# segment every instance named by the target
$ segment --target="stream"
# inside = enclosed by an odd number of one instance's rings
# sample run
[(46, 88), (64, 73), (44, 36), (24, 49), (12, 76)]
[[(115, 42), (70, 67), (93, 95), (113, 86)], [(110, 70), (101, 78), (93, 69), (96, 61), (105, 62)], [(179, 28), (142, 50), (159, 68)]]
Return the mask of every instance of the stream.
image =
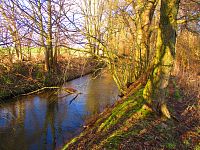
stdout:
[(66, 87), (70, 87), (76, 89), (83, 94), (78, 95), (74, 94), (66, 96), (67, 93), (61, 90), (57, 91), (51, 91), (45, 92), (41, 94), (35, 94), (33, 95), (20, 97), (13, 101), (5, 103), (0, 102), (0, 150), (42, 150), (46, 149), (49, 150), (58, 149), (62, 147), (65, 143), (73, 137), (80, 133), (83, 128), (84, 122), (93, 115), (102, 112), (105, 107), (108, 107), (114, 103), (118, 98), (118, 92), (117, 87), (112, 78), (108, 73), (104, 72), (96, 77), (94, 77), (90, 74), (66, 83), (62, 86)]

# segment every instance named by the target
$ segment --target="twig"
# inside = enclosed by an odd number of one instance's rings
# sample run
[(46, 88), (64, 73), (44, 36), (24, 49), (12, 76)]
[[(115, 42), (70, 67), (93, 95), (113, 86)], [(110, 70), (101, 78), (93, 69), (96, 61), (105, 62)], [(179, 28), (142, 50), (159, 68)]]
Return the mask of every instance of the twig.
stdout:
[(41, 91), (48, 89), (63, 89), (64, 91), (70, 93), (68, 94), (72, 94), (76, 92), (77, 90), (70, 88), (54, 87), (44, 87), (39, 89), (38, 89), (34, 91), (24, 94), (21, 94), (24, 96), (29, 95), (40, 92)]
[(77, 98), (79, 94), (80, 94), (82, 93), (79, 93), (77, 94), (76, 95), (72, 100), (71, 98), (69, 105)]

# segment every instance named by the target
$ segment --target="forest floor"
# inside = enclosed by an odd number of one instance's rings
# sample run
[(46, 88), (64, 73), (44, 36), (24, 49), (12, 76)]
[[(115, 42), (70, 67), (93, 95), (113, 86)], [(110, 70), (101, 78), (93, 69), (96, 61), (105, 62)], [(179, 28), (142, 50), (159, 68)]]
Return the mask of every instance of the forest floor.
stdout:
[(56, 66), (56, 70), (54, 73), (48, 74), (48, 73), (44, 71), (44, 63), (40, 61), (24, 61), (16, 63), (13, 63), (11, 66), (7, 65), (0, 65), (0, 100), (5, 100), (36, 90), (45, 87), (60, 85), (65, 82), (74, 79), (92, 72), (101, 65), (102, 65), (94, 59), (90, 58), (86, 58), (80, 57), (79, 58), (63, 59), (63, 58), (58, 60), (58, 62)]
[(106, 149), (143, 150), (161, 150), (165, 149), (188, 150), (200, 150), (200, 99), (199, 95), (200, 87), (199, 76), (193, 77), (195, 85), (196, 86), (188, 84), (188, 82), (184, 82), (182, 78), (172, 77), (169, 85), (168, 94), (168, 107), (173, 117), (168, 119), (157, 114), (147, 107), (143, 98), (142, 97), (142, 89), (130, 97), (129, 98), (121, 99), (111, 108), (107, 108), (99, 115), (95, 116), (86, 123), (85, 128), (81, 134), (70, 141), (65, 145), (63, 149), (79, 149), (83, 150)]

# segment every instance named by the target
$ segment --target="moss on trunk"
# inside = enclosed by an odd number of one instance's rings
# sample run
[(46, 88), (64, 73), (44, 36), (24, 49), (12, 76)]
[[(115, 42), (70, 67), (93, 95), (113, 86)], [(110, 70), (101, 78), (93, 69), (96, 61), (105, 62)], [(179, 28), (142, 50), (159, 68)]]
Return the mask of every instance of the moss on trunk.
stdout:
[(160, 22), (158, 30), (157, 39), (156, 52), (156, 56), (154, 60), (154, 68), (153, 72), (146, 85), (145, 89), (143, 93), (144, 98), (151, 104), (155, 106), (152, 107), (159, 106), (160, 111), (167, 117), (170, 118), (170, 115), (166, 105), (166, 88), (167, 88), (171, 72), (174, 62), (175, 57), (175, 53), (176, 33), (177, 25), (176, 21), (179, 5), (179, 0), (161, 0), (160, 15)]

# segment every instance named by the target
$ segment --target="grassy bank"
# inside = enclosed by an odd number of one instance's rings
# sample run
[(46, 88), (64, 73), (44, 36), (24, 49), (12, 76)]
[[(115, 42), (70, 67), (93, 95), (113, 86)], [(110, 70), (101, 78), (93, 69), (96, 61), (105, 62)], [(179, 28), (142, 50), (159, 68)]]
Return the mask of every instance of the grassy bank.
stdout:
[(15, 63), (8, 67), (1, 65), (0, 66), (0, 100), (6, 100), (10, 98), (14, 97), (39, 89), (43, 87), (50, 86), (60, 85), (67, 81), (80, 77), (80, 76), (88, 74), (92, 72), (97, 68), (102, 65), (102, 64), (91, 58), (74, 58), (72, 59), (66, 59), (58, 61), (56, 68), (57, 68), (55, 72), (51, 74), (44, 72), (44, 63), (42, 62), (37, 62), (27, 61)]
[(180, 149), (184, 150), (191, 149), (197, 150), (200, 149), (199, 140), (200, 130), (199, 113), (199, 100), (196, 95), (186, 95), (181, 88), (176, 85), (176, 80), (171, 80), (169, 88), (169, 99), (168, 104), (171, 114), (177, 119), (167, 119), (156, 114), (150, 109), (145, 105), (145, 101), (142, 96), (142, 89), (130, 97), (119, 100), (112, 108), (108, 108), (103, 112), (97, 116), (94, 116), (89, 122), (81, 134), (70, 141), (65, 145), (63, 149), (67, 149), (71, 150), (78, 149), (84, 150), (105, 149), (118, 149), (131, 150), (138, 149), (136, 150), (151, 149)]

